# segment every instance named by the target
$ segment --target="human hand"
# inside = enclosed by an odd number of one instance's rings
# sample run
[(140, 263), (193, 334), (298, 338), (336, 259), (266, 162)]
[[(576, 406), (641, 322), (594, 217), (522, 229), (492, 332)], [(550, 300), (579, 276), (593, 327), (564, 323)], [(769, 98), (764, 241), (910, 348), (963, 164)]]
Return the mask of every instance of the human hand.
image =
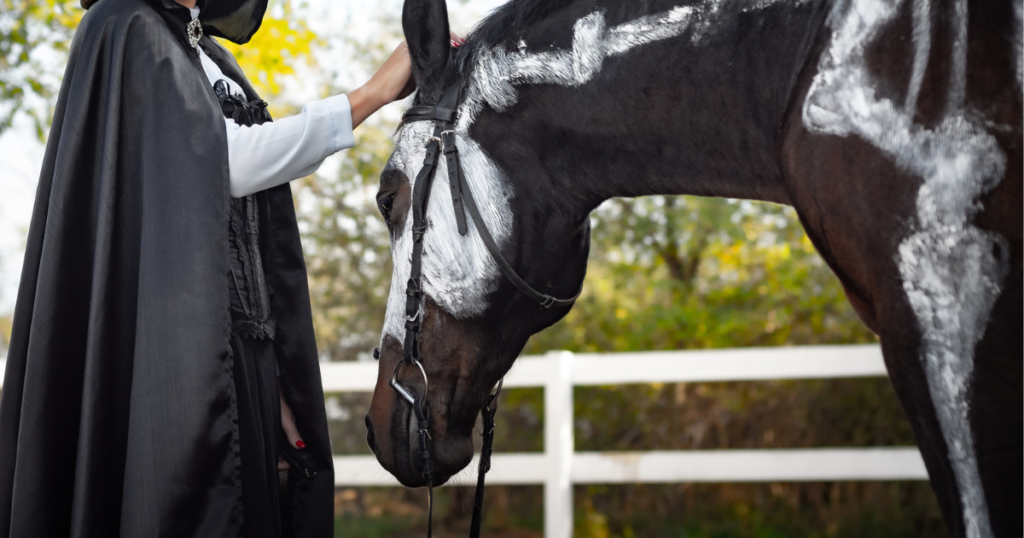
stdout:
[(458, 48), (466, 42), (466, 40), (458, 35), (454, 31), (450, 31), (451, 44), (454, 48)]
[[(305, 449), (305, 444), (302, 440), (297, 430), (293, 413), (279, 389), (280, 406), (281, 416), (281, 424), (289, 443), (294, 447), (298, 449)], [(279, 454), (278, 465), (278, 470), (286, 470), (290, 468), (290, 464)]]
[[(385, 104), (408, 97), (415, 89), (415, 80), (412, 75), (410, 58), (407, 43), (403, 41), (396, 49), (372, 78), (368, 85), (374, 82), (376, 78), (380, 77), (381, 94), (385, 99)], [(454, 32), (450, 31), (451, 47), (458, 48), (466, 41)]]
[[(360, 124), (373, 113), (383, 106), (396, 100), (402, 99), (410, 95), (415, 88), (415, 80), (412, 73), (411, 59), (407, 44), (403, 41), (388, 58), (366, 84), (348, 94), (352, 114), (353, 128)], [(458, 48), (466, 41), (454, 32), (450, 32), (452, 46)]]
[(383, 106), (395, 100), (408, 95), (416, 86), (412, 75), (411, 60), (406, 42), (402, 42), (366, 84), (349, 93), (348, 97), (351, 109), (353, 129), (359, 125), (373, 113)]

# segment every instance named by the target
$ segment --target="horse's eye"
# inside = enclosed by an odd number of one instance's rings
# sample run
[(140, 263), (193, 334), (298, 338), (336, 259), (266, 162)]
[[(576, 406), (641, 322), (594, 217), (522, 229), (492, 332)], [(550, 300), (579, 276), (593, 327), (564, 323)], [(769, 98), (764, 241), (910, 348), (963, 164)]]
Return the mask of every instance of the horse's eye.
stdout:
[(398, 192), (391, 192), (378, 197), (377, 201), (379, 210), (385, 221), (389, 223), (394, 200)]

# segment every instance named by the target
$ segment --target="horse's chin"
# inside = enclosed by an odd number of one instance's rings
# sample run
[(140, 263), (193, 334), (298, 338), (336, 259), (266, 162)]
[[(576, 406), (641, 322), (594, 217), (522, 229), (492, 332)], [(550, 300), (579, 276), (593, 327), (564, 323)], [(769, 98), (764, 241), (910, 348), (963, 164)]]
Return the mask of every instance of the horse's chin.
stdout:
[(435, 485), (440, 485), (445, 483), (453, 476), (467, 467), (472, 461), (474, 454), (474, 448), (471, 436), (447, 436), (443, 445), (435, 450)]
[[(379, 462), (389, 472), (405, 487), (414, 488), (424, 487), (428, 485), (423, 473), (423, 462), (419, 446), (419, 434), (414, 418), (407, 422), (404, 439), (394, 439), (395, 457), (392, 461), (382, 458), (374, 443), (370, 443)], [(440, 486), (471, 463), (474, 453), (474, 448), (471, 435), (439, 435), (435, 432), (430, 442), (431, 461), (433, 472), (433, 486)], [(404, 418), (411, 418), (409, 412)], [(401, 415), (396, 415), (396, 420)]]
[[(470, 437), (460, 439), (452, 439), (446, 438), (442, 443), (440, 439), (431, 444), (432, 463), (434, 474), (432, 486), (439, 486), (445, 484), (453, 476), (470, 464), (473, 457), (473, 445)], [(402, 461), (398, 461), (395, 469), (388, 469), (404, 487), (415, 488), (423, 487), (428, 485), (422, 473), (422, 461), (417, 445), (409, 453), (409, 457)]]

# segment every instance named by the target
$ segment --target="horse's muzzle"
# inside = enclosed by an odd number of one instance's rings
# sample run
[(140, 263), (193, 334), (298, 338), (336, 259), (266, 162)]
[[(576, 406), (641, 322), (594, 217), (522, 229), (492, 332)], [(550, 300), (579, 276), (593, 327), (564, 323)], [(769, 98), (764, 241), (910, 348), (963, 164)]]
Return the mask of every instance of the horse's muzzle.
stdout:
[[(391, 419), (391, 427), (385, 432), (377, 429), (369, 414), (366, 418), (367, 430), (367, 442), (380, 464), (404, 486), (412, 488), (422, 487), (428, 485), (424, 472), (424, 463), (419, 447), (419, 430), (417, 421), (409, 406), (400, 398), (395, 398), (401, 405), (395, 406)], [(431, 465), (433, 473), (433, 486), (442, 485), (471, 462), (474, 450), (471, 436), (447, 435), (432, 429), (430, 441), (431, 445)], [(389, 435), (388, 442), (380, 442), (378, 435)], [(391, 450), (381, 449), (390, 445)]]

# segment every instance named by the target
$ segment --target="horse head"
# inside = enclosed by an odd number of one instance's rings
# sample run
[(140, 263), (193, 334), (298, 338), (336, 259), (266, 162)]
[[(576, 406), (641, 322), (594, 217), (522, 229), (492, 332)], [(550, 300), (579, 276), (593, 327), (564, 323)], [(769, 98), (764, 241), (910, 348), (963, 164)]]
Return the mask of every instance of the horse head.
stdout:
[[(582, 285), (589, 248), (589, 211), (571, 211), (570, 202), (534, 159), (517, 160), (528, 153), (524, 146), (503, 147), (500, 141), (512, 133), (501, 118), (480, 117), (478, 89), (468, 87), (472, 44), (457, 50), (451, 48), (445, 0), (407, 0), (403, 10), (403, 27), (409, 46), (417, 89), (414, 105), (436, 105), (451, 87), (463, 88), (452, 126), (467, 196), (472, 196), (478, 208), (477, 219), (467, 214), (461, 227), (455, 211), (462, 208), (458, 197), (451, 194), (449, 164), (440, 152), (426, 203), (421, 262), (421, 297), (415, 298), (409, 315), (407, 294), (413, 263), (413, 197), (434, 129), (434, 121), (405, 122), (398, 133), (395, 150), (381, 175), (377, 201), (390, 233), (394, 270), (379, 354), (379, 376), (367, 418), (368, 442), (382, 465), (408, 487), (426, 486), (418, 436), (418, 423), (412, 399), (422, 398), (430, 429), (432, 485), (439, 485), (470, 463), (473, 453), (472, 433), (477, 415), (497, 382), (505, 375), (531, 335), (561, 319), (569, 310), (567, 303), (543, 306), (518, 290), (503, 272), (481, 233), (488, 234), (511, 270), (539, 292), (562, 298), (575, 296)], [(403, 361), (409, 323), (419, 324), (418, 355), (422, 369)], [(388, 385), (392, 380), (406, 391), (406, 398)]]

